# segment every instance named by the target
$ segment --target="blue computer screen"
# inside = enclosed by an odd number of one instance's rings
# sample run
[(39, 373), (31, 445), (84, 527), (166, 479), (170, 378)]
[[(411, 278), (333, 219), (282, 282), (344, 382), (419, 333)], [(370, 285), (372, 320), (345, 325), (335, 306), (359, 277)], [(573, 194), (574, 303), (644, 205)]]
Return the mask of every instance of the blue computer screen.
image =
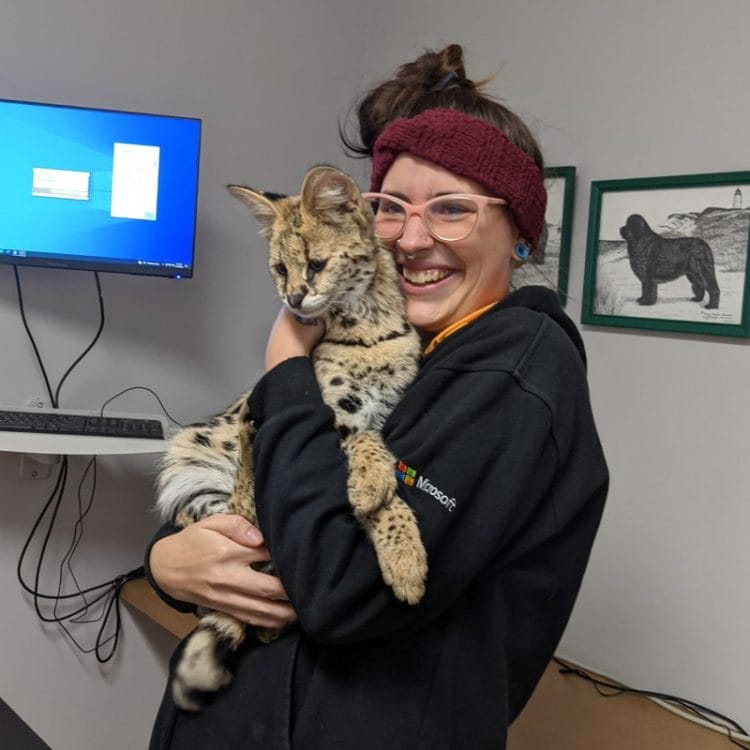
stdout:
[(179, 277), (191, 277), (193, 268), (201, 124), (200, 119), (0, 100), (0, 260), (5, 262)]

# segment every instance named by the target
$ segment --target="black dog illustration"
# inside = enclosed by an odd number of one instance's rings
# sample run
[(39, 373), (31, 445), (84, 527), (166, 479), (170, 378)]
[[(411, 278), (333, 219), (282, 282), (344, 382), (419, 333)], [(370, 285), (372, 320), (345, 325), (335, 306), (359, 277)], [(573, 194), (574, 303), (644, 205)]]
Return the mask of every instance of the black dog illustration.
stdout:
[(674, 280), (685, 274), (692, 287), (694, 301), (701, 302), (707, 290), (709, 297), (706, 309), (718, 309), (720, 293), (716, 278), (713, 255), (710, 247), (704, 240), (694, 237), (665, 238), (653, 231), (641, 215), (633, 214), (628, 217), (624, 226), (620, 228), (621, 235), (626, 241), (631, 268), (642, 285), (642, 296), (636, 301), (643, 306), (656, 304), (658, 284)]

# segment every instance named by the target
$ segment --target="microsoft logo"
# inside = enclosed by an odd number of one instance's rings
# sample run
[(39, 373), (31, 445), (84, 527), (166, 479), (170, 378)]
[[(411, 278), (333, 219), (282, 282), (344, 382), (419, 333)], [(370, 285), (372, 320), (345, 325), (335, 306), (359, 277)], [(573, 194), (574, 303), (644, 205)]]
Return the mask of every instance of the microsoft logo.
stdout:
[(451, 512), (456, 508), (457, 503), (455, 497), (450, 497), (437, 487), (431, 483), (429, 479), (423, 475), (419, 475), (416, 470), (399, 460), (397, 461), (395, 474), (397, 479), (410, 487), (415, 487), (436, 499), (445, 509)]
[(413, 486), (416, 480), (417, 474), (416, 470), (408, 466), (402, 461), (398, 461), (396, 468), (396, 478), (409, 486)]

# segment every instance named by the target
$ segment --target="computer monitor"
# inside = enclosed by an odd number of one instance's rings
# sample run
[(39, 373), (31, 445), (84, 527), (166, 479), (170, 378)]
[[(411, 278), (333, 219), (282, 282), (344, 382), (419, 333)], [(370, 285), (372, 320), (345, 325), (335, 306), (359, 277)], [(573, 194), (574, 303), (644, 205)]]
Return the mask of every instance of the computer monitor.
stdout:
[(184, 278), (193, 276), (201, 126), (200, 119), (18, 101), (0, 100), (0, 263)]

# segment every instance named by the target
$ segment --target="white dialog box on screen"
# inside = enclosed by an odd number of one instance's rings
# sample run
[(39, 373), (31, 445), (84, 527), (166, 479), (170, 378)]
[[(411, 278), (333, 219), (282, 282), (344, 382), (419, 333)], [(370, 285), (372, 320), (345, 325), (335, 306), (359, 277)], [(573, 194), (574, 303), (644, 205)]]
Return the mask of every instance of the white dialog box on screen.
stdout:
[(89, 200), (90, 172), (44, 168), (34, 167), (32, 171), (32, 196), (41, 197), (77, 200)]
[(160, 147), (147, 145), (120, 143), (115, 142), (114, 149), (111, 208), (110, 212), (112, 217), (155, 221), (157, 216), (158, 188)]

